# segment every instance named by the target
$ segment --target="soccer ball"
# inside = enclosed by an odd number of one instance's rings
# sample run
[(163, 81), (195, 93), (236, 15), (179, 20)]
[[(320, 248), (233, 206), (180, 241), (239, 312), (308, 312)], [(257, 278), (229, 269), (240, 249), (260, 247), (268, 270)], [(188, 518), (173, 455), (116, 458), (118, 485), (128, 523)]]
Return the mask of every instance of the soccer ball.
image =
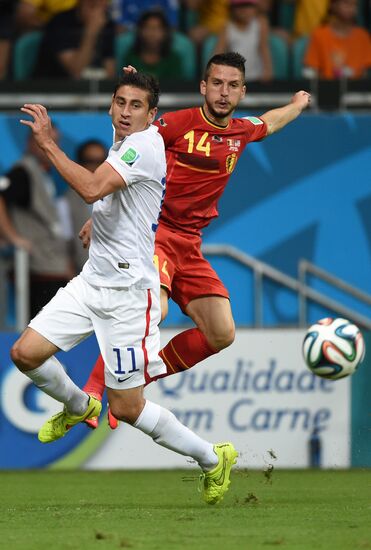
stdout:
[(309, 328), (303, 342), (303, 354), (305, 362), (311, 371), (315, 374), (321, 377), (333, 380), (339, 379), (345, 377), (354, 373), (363, 359), (365, 354), (365, 346), (362, 334), (356, 325), (346, 319), (340, 318), (325, 318), (320, 320)]

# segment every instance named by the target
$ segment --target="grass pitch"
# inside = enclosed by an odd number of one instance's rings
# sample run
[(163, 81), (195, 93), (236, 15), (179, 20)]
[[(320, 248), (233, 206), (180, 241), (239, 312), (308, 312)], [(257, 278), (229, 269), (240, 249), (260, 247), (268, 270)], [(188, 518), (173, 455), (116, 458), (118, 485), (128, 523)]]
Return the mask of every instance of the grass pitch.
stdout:
[(130, 548), (140, 550), (175, 550), (179, 549), (212, 550), (249, 549), (254, 550), (274, 548), (298, 550), (344, 550), (371, 549), (371, 470), (335, 471), (274, 471), (269, 473), (237, 471), (233, 472), (231, 488), (222, 502), (215, 506), (205, 506), (197, 492), (197, 476), (194, 471), (112, 472), (12, 472), (0, 473), (0, 548), (6, 550), (101, 550)]

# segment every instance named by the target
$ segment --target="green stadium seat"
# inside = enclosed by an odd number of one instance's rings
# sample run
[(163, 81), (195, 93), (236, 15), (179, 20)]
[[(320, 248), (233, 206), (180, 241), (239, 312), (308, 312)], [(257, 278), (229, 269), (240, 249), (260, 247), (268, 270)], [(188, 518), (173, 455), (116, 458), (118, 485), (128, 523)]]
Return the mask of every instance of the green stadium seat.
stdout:
[[(193, 79), (196, 75), (196, 62), (195, 47), (192, 41), (185, 35), (178, 32), (173, 32), (173, 43), (172, 48), (183, 60), (184, 73), (187, 79)], [(116, 70), (120, 75), (122, 67), (125, 63), (125, 56), (134, 43), (134, 32), (130, 31), (116, 36), (115, 43), (115, 50)]]
[(309, 40), (308, 36), (298, 38), (293, 44), (292, 47), (292, 66), (293, 78), (298, 79), (302, 78), (303, 62), (304, 57), (307, 47)]
[(195, 46), (191, 39), (185, 35), (179, 32), (175, 31), (173, 35), (173, 49), (183, 60), (184, 73), (187, 79), (192, 79), (196, 78), (196, 55)]
[(217, 36), (215, 35), (210, 35), (204, 40), (202, 48), (201, 56), (202, 70), (204, 70), (207, 64), (207, 63), (213, 54), (217, 41)]
[(358, 4), (357, 23), (358, 25), (366, 27), (365, 15), (366, 9), (366, 1), (368, 0), (358, 0)]
[(23, 80), (30, 77), (36, 64), (39, 48), (43, 33), (40, 31), (35, 31), (26, 34), (17, 39), (14, 46), (13, 57), (13, 72), (15, 80)]
[(272, 60), (273, 72), (275, 79), (284, 79), (288, 78), (289, 74), (289, 52), (287, 43), (284, 39), (279, 36), (274, 34), (270, 34), (269, 39), (270, 51)]
[(115, 54), (116, 70), (120, 76), (122, 68), (125, 64), (125, 58), (127, 53), (133, 45), (134, 39), (134, 34), (131, 30), (120, 34), (116, 35), (115, 40), (114, 50)]
[(296, 7), (295, 2), (291, 3), (281, 2), (278, 8), (278, 26), (285, 29), (290, 33), (292, 32), (294, 24), (295, 12)]

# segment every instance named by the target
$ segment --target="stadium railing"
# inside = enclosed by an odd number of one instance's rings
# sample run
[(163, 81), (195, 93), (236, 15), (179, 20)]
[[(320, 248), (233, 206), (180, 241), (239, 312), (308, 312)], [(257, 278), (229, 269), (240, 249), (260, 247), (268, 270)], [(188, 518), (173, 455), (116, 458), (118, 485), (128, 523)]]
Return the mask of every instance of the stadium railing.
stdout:
[[(371, 319), (359, 313), (353, 309), (346, 307), (336, 300), (329, 298), (324, 294), (308, 286), (303, 280), (292, 277), (230, 245), (216, 245), (203, 245), (202, 250), (206, 256), (218, 256), (231, 258), (246, 267), (252, 270), (254, 275), (254, 327), (263, 327), (263, 279), (269, 279), (297, 293), (299, 298), (299, 326), (304, 327), (307, 325), (307, 308), (303, 306), (308, 300), (321, 306), (356, 323), (361, 327), (366, 329), (371, 330)], [(306, 264), (302, 263), (302, 273), (304, 265), (307, 272), (310, 269), (319, 276), (319, 274), (334, 286), (340, 289), (346, 289), (359, 299), (360, 295), (365, 302), (371, 305), (371, 296), (362, 292), (334, 276), (325, 272), (313, 264), (306, 261)]]
[[(302, 79), (300, 80), (278, 80), (265, 84), (256, 82), (248, 83), (248, 92), (240, 104), (241, 109), (253, 109), (266, 110), (289, 102), (294, 92), (301, 89), (308, 90), (312, 94), (311, 110), (363, 110), (371, 108), (371, 79), (357, 80), (328, 81), (315, 79)], [(75, 111), (88, 110), (106, 110), (110, 102), (115, 82), (104, 80), (86, 80), (76, 81), (67, 79), (58, 81), (44, 80), (2, 81), (0, 91), (0, 109), (7, 111), (18, 111), (21, 104), (28, 103), (43, 103), (50, 109), (71, 110)], [(180, 81), (174, 79), (170, 81), (162, 81), (161, 86), (163, 92), (160, 98), (160, 109), (185, 108), (200, 105), (199, 85), (198, 81)]]
[(9, 296), (9, 291), (10, 281), (8, 277), (8, 273), (14, 273), (13, 287), (14, 289), (11, 295), (14, 295), (14, 307), (15, 329), (20, 332), (26, 327), (30, 319), (29, 302), (30, 293), (29, 276), (29, 255), (27, 251), (21, 248), (15, 248), (14, 251), (0, 255), (0, 330), (5, 330), (11, 328), (12, 323), (8, 318), (13, 316), (13, 312), (8, 311), (11, 300)]
[[(301, 259), (298, 268), (299, 276), (299, 280), (302, 285), (306, 287), (307, 275), (310, 274), (321, 280), (361, 301), (368, 305), (371, 305), (371, 295), (362, 291), (338, 277), (321, 268), (305, 259)], [(307, 314), (307, 299), (304, 293), (300, 293), (300, 317), (306, 320)]]
[[(307, 302), (310, 301), (324, 307), (332, 312), (351, 320), (363, 328), (371, 331), (371, 319), (365, 316), (318, 291), (306, 284), (306, 273), (311, 273), (321, 278), (335, 287), (348, 293), (371, 306), (371, 296), (306, 260), (301, 260), (299, 267), (299, 278), (296, 279), (230, 245), (215, 244), (217, 245), (203, 245), (202, 250), (206, 256), (215, 256), (231, 258), (251, 270), (254, 276), (254, 327), (263, 327), (263, 280), (268, 279), (280, 285), (297, 293), (299, 301), (299, 310), (298, 325), (304, 328), (307, 324)], [(29, 321), (29, 272), (28, 253), (22, 249), (16, 249), (14, 255), (16, 311), (16, 331), (22, 331)]]

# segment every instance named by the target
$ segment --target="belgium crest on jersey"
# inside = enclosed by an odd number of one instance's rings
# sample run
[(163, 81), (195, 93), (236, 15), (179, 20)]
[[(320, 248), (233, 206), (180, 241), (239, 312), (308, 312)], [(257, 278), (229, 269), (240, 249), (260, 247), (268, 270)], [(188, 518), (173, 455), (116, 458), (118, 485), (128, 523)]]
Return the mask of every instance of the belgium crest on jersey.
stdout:
[(235, 167), (237, 161), (237, 157), (236, 153), (232, 153), (226, 157), (226, 169), (227, 173), (231, 174), (233, 171)]

